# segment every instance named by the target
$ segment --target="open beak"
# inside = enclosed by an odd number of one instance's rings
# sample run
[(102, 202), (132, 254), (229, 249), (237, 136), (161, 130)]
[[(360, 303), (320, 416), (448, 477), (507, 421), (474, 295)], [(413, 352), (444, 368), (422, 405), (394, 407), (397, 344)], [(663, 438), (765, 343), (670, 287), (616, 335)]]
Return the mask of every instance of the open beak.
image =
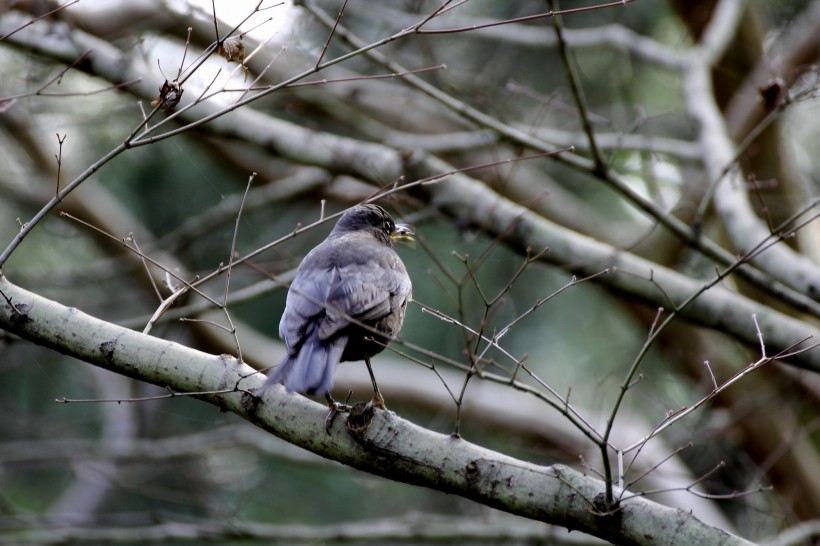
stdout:
[(392, 241), (407, 244), (412, 247), (414, 246), (415, 240), (413, 236), (414, 232), (410, 226), (400, 224), (396, 224), (394, 230), (389, 236)]

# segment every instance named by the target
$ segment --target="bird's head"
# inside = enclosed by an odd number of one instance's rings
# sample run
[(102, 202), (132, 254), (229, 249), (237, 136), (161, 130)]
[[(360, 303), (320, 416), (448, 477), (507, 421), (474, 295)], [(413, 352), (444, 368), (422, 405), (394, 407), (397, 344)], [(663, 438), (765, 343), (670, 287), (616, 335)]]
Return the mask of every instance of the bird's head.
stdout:
[(362, 204), (351, 208), (342, 215), (331, 234), (340, 234), (359, 231), (367, 231), (380, 241), (389, 246), (393, 246), (394, 241), (412, 243), (414, 232), (410, 227), (402, 224), (396, 224), (390, 214), (380, 206), (372, 204)]

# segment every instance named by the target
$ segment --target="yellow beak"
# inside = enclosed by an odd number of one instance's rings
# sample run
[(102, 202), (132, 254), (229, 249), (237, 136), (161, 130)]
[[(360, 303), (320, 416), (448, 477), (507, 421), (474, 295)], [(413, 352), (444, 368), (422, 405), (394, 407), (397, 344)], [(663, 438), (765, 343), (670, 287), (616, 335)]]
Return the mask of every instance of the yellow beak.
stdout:
[(390, 239), (396, 242), (407, 244), (412, 247), (415, 242), (414, 235), (414, 231), (409, 226), (401, 224), (396, 224), (395, 228), (391, 234), (389, 235)]

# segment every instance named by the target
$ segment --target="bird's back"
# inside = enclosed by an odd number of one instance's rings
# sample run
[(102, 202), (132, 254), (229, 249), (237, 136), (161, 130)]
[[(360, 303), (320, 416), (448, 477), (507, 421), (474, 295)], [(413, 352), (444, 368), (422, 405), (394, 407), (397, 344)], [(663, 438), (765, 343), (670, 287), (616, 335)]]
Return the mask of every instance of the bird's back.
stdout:
[[(334, 365), (340, 361), (362, 360), (380, 352), (388, 342), (397, 336), (403, 322), (407, 303), (411, 299), (412, 287), (405, 267), (396, 252), (367, 233), (356, 231), (331, 236), (311, 251), (300, 264), (287, 296), (286, 307), (280, 322), (280, 333), (288, 350), (288, 358), (270, 378), (275, 381), (284, 378), (287, 389), (302, 392), (321, 392), (330, 389)], [(322, 372), (315, 371), (321, 359)]]

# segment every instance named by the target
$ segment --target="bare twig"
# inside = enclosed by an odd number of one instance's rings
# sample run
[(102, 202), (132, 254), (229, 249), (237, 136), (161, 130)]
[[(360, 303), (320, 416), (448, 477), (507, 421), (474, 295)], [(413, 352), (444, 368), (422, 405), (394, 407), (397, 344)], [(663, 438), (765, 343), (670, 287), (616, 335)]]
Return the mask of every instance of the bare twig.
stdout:
[(55, 196), (59, 195), (60, 185), (60, 181), (62, 169), (62, 156), (63, 144), (67, 138), (67, 134), (65, 134), (61, 137), (57, 132), (58, 152), (55, 156), (57, 167)]
[(37, 22), (69, 7), (79, 2), (79, 0), (72, 0), (71, 2), (59, 6), (30, 20), (26, 23), (7, 33), (0, 37), (0, 42), (8, 38), (18, 32)]
[(465, 27), (450, 28), (446, 29), (422, 30), (421, 27), (434, 17), (440, 14), (441, 8), (420, 22), (414, 27), (419, 34), (448, 34), (474, 31), (480, 29), (512, 24), (532, 21), (554, 17), (558, 15), (567, 15), (601, 9), (620, 7), (635, 0), (621, 0), (617, 1), (582, 7), (545, 12), (541, 13), (482, 24)]
[(333, 27), (331, 28), (328, 36), (316, 61), (314, 68), (318, 69), (325, 55), (334, 35), (337, 26), (339, 22), (342, 18), (347, 5), (348, 0), (344, 0), (342, 5), (339, 10), (337, 14), (336, 21)]
[(117, 398), (111, 399), (71, 399), (63, 397), (55, 399), (56, 403), (64, 404), (75, 403), (114, 403), (118, 404), (127, 403), (135, 403), (162, 400), (179, 397), (191, 397), (204, 396), (233, 393), (239, 390), (235, 388), (212, 391), (190, 392), (178, 392), (173, 390), (169, 387), (165, 387), (169, 394), (141, 397)]
[(228, 330), (234, 338), (239, 362), (243, 362), (241, 347), (236, 329), (227, 308), (230, 288), (231, 277), (234, 265), (234, 261), (236, 254), (236, 245), (239, 229), (241, 216), (247, 196), (253, 182), (257, 175), (255, 172), (249, 177), (241, 203), (236, 215), (235, 225), (229, 254), (229, 258), (222, 307), (225, 316), (230, 326)]
[[(574, 64), (570, 58), (569, 49), (563, 37), (561, 17), (557, 15), (553, 19), (553, 25), (557, 40), (559, 55), (569, 82), (572, 95), (579, 113), (579, 117), (583, 130), (586, 135), (596, 174), (605, 175), (607, 166), (599, 150), (588, 112), (589, 110)], [(549, 0), (551, 11), (557, 4), (557, 0)]]

